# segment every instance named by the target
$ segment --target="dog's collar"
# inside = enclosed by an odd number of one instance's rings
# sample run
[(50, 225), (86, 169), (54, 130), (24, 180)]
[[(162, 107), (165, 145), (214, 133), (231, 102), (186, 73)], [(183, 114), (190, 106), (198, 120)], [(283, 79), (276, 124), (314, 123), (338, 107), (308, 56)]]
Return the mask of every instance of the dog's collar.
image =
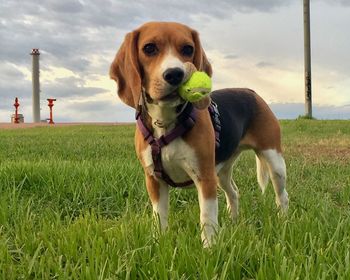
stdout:
[[(136, 110), (136, 115), (139, 110), (142, 114), (145, 120), (147, 115), (152, 119), (152, 123), (156, 126), (160, 128), (164, 128), (165, 127), (164, 120), (158, 119), (156, 119), (149, 114), (147, 104), (149, 105), (154, 104), (154, 100), (151, 97), (145, 90), (146, 89), (142, 88), (141, 92), (138, 106)], [(179, 118), (186, 108), (189, 102), (184, 100), (183, 101), (183, 102), (176, 106), (175, 110), (176, 114), (175, 118), (174, 119), (175, 125)]]

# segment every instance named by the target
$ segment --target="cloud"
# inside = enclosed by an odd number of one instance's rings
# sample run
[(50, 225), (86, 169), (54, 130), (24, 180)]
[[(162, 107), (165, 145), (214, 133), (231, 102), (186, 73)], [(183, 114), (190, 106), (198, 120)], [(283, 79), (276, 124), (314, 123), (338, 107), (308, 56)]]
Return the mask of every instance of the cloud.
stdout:
[[(108, 80), (108, 68), (126, 33), (148, 20), (179, 21), (191, 26), (200, 32), (202, 42), (210, 60), (213, 64), (215, 87), (246, 86), (256, 89), (263, 93), (265, 99), (271, 102), (301, 102), (303, 95), (303, 64), (302, 5), (301, 1), (283, 0), (225, 0), (218, 2), (208, 0), (198, 1), (143, 0), (139, 1), (109, 0), (102, 1), (84, 0), (23, 0), (2, 0), (0, 4), (0, 39), (2, 48), (0, 54), (0, 110), (0, 121), (9, 114), (15, 96), (20, 97), (28, 121), (31, 114), (31, 83), (30, 79), (31, 59), (29, 53), (32, 48), (40, 48), (42, 103), (42, 108), (46, 110), (45, 98), (53, 96), (59, 98), (57, 110), (71, 115), (60, 118), (73, 120), (79, 114), (79, 119), (95, 117), (100, 119), (99, 114), (94, 113), (95, 108), (99, 113), (99, 106), (87, 106), (67, 109), (71, 102), (78, 100), (90, 103), (110, 101), (117, 106), (122, 106), (115, 97), (115, 84)], [(347, 30), (350, 16), (349, 1), (341, 0), (319, 0), (312, 3), (312, 44), (313, 84), (317, 103), (338, 105), (350, 103), (348, 91), (350, 87), (350, 69), (347, 60), (350, 41)], [(105, 106), (105, 115), (120, 117), (111, 106)], [(325, 12), (328, 20), (324, 21)]]
[(74, 15), (75, 14), (83, 11), (83, 4), (79, 1), (73, 1), (75, 0), (68, 1), (64, 1), (60, 0), (62, 1), (48, 1), (49, 3), (49, 7), (53, 10), (59, 13), (72, 14)]
[(261, 68), (267, 68), (273, 66), (274, 66), (274, 64), (269, 62), (262, 61), (258, 63), (257, 62), (256, 67)]
[(328, 4), (334, 5), (338, 5), (347, 7), (350, 6), (350, 2), (347, 0), (317, 0), (323, 2), (324, 2)]
[(24, 73), (17, 68), (15, 64), (10, 63), (6, 62), (7, 63), (0, 63), (0, 109), (7, 109), (11, 108), (14, 101), (15, 97), (19, 97), (21, 99), (26, 98), (31, 95), (31, 81), (25, 79)]
[(4, 64), (0, 64), (0, 77), (1, 81), (15, 80), (19, 80), (24, 79), (24, 74), (12, 64), (10, 63), (2, 63)]
[(57, 102), (55, 118), (58, 122), (121, 122), (133, 122), (135, 113), (133, 109), (116, 102), (115, 99), (112, 103), (110, 100), (100, 100), (96, 101), (71, 101), (68, 105), (64, 106), (64, 114), (61, 109), (63, 106)]
[(238, 57), (240, 56), (233, 54), (228, 54), (223, 57), (226, 59), (232, 59), (232, 60), (240, 58)]
[(84, 87), (84, 80), (80, 78), (70, 77), (65, 78), (61, 78), (57, 79), (53, 82), (42, 86), (42, 90), (46, 96), (52, 96), (56, 98), (65, 97), (80, 97), (85, 100), (87, 97), (93, 96), (105, 92), (105, 90), (101, 88), (91, 87)]
[[(313, 116), (318, 119), (350, 119), (350, 105), (340, 106), (322, 106), (315, 104), (317, 105), (313, 105)], [(304, 103), (273, 103), (268, 105), (279, 119), (294, 119), (305, 114), (304, 107)]]

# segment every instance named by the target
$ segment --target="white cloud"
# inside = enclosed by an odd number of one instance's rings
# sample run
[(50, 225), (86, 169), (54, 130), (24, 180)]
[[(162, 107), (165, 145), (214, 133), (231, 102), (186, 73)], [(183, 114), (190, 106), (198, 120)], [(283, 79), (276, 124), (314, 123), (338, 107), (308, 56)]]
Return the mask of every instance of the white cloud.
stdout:
[[(126, 32), (149, 20), (179, 21), (190, 25), (200, 32), (203, 44), (214, 67), (214, 88), (242, 86), (253, 88), (269, 102), (303, 102), (304, 83), (303, 78), (303, 50), (302, 5), (301, 1), (283, 0), (224, 0), (219, 3), (207, 0), (199, 1), (158, 1), (154, 0), (136, 1), (131, 5), (128, 1), (56, 0), (38, 1), (3, 0), (0, 4), (0, 40), (2, 44), (0, 55), (0, 121), (6, 121), (13, 108), (12, 104), (15, 96), (19, 96), (26, 119), (31, 120), (31, 64), (30, 49), (36, 47), (40, 48), (42, 103), (42, 110), (45, 115), (47, 97), (57, 97), (57, 118), (63, 120), (104, 120), (106, 116), (111, 119), (133, 118), (132, 110), (122, 106), (116, 95), (116, 86), (108, 77), (108, 68)], [(339, 0), (318, 0), (311, 3), (313, 80), (314, 104), (340, 107), (350, 103), (350, 64), (348, 52), (350, 44), (347, 28), (350, 24), (350, 8), (349, 1)], [(108, 104), (103, 110), (101, 104)], [(327, 115), (325, 111), (319, 111), (323, 114)]]

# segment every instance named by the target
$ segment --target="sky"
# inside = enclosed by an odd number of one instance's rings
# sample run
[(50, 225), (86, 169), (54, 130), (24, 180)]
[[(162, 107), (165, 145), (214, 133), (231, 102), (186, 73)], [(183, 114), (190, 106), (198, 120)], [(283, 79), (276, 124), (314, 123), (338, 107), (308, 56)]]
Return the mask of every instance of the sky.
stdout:
[[(189, 25), (200, 33), (202, 44), (213, 67), (213, 89), (229, 87), (248, 87), (253, 89), (265, 99), (279, 118), (295, 118), (304, 113), (304, 86), (303, 9), (302, 0), (203, 0), (199, 1), (189, 0), (149, 0), (145, 1), (101, 0), (54, 0), (36, 1), (0, 0), (0, 122), (9, 122), (14, 109), (13, 105), (15, 97), (19, 97), (20, 112), (24, 114), (25, 122), (32, 122), (31, 58), (29, 54), (32, 48), (40, 48), (41, 118), (46, 119), (49, 115), (46, 98), (56, 98), (54, 117), (56, 122), (128, 122), (134, 120), (134, 111), (120, 101), (116, 93), (116, 83), (108, 78), (109, 67), (126, 33), (149, 21), (175, 21)], [(315, 117), (321, 119), (350, 119), (350, 0), (311, 0), (311, 33), (313, 109)]]

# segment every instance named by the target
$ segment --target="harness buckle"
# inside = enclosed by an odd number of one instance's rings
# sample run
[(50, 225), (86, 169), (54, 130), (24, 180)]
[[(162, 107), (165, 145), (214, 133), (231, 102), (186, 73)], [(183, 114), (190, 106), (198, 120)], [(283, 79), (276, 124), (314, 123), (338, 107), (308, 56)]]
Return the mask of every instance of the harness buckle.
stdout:
[(161, 175), (163, 175), (161, 171), (158, 170), (154, 170), (154, 175), (158, 178), (162, 178), (163, 176)]
[(153, 141), (150, 145), (151, 147), (152, 157), (157, 156), (160, 154), (161, 150), (161, 148), (158, 142), (159, 141), (154, 140), (156, 141)]
[(167, 141), (165, 136), (163, 134), (158, 140), (158, 142), (157, 140), (159, 146), (162, 147), (166, 146), (168, 143), (169, 145), (168, 141)]

